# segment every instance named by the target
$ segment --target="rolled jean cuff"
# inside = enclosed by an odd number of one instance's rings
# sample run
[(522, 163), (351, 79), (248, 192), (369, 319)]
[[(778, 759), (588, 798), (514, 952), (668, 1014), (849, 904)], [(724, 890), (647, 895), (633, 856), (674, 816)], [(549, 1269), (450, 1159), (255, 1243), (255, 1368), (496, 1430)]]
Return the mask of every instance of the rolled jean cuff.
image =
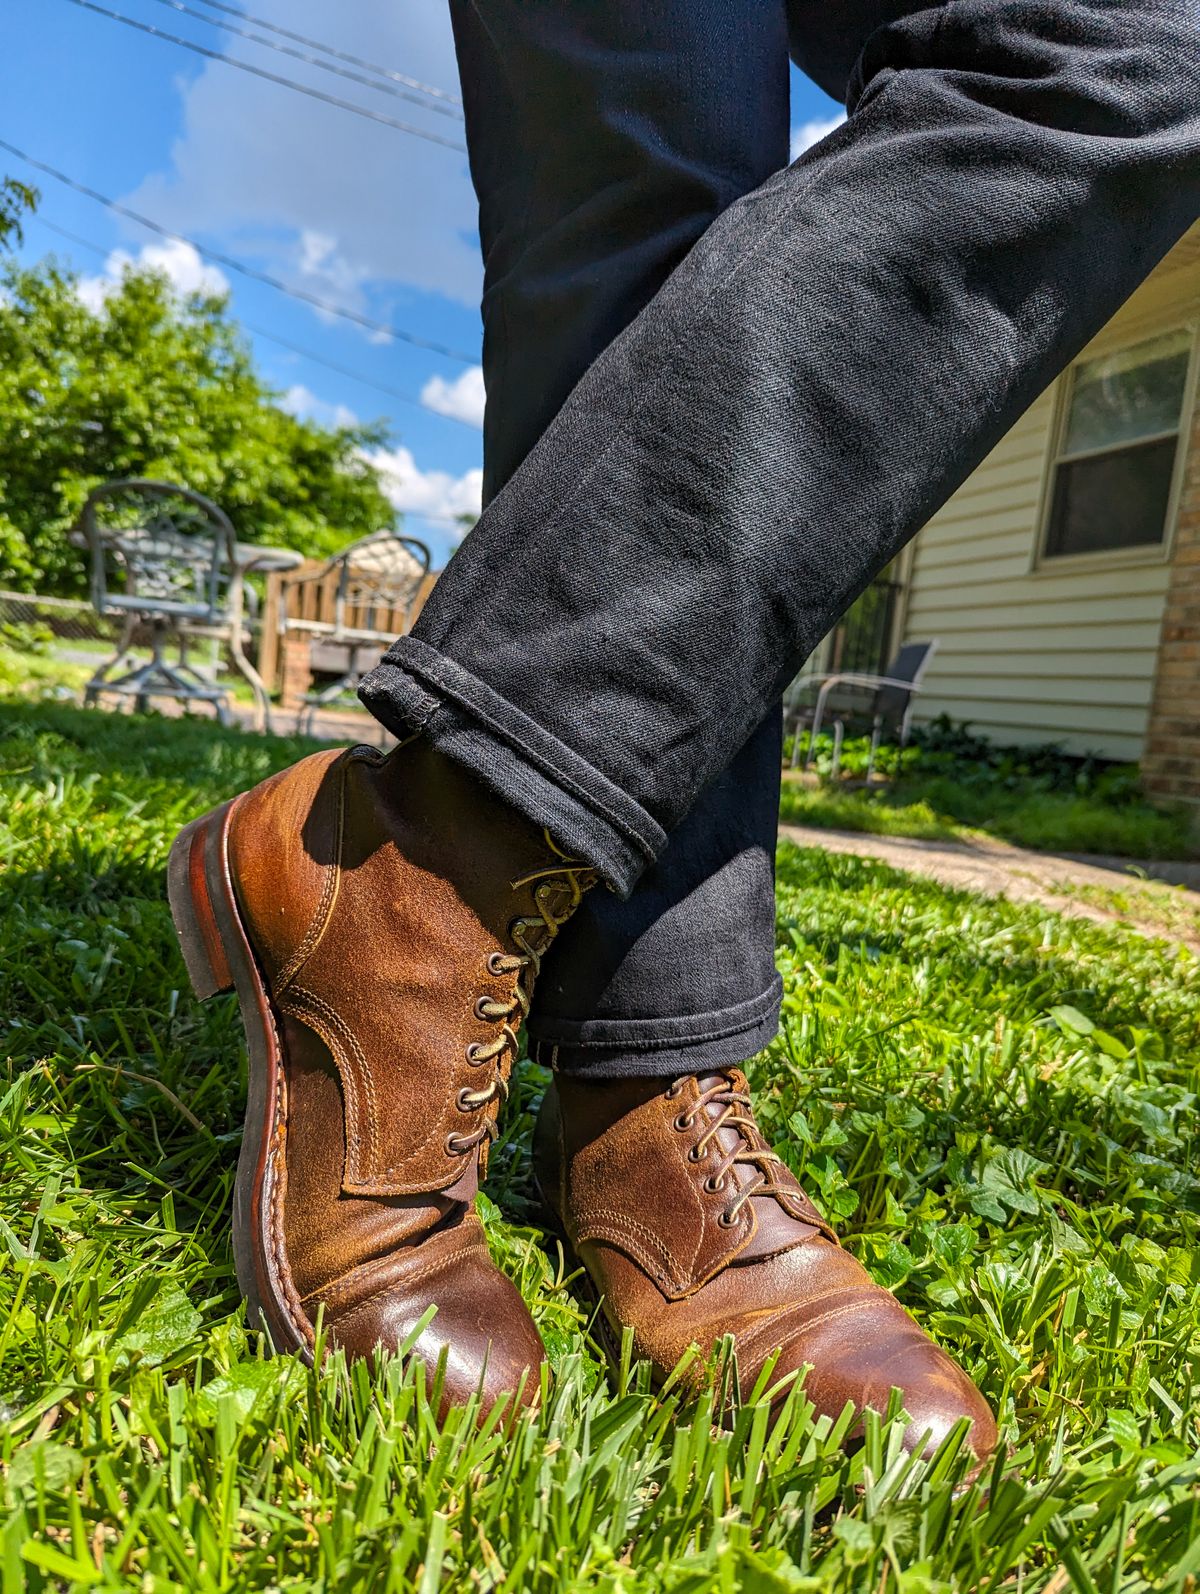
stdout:
[(457, 663), (410, 635), (395, 642), (379, 665), (360, 682), (359, 697), (378, 721), (399, 737), (420, 730), (444, 754), (465, 766), (492, 790), (536, 824), (547, 828), (566, 851), (595, 868), (624, 897), (666, 842), (666, 833), (640, 805), (578, 754)]
[(757, 997), (732, 1007), (704, 1014), (648, 1019), (592, 1020), (579, 1023), (556, 1019), (530, 1025), (529, 1053), (533, 1060), (576, 1078), (599, 1080), (632, 1077), (669, 1077), (714, 1071), (740, 1064), (763, 1049), (777, 1035), (783, 983), (777, 974), (772, 985)]

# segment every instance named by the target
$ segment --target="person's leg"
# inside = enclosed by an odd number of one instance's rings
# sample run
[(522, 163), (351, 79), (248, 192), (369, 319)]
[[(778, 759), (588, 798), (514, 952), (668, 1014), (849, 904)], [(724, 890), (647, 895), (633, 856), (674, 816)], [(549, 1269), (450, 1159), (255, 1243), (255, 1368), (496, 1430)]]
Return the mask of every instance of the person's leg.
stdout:
[[(781, 724), (777, 707), (702, 793), (628, 897), (591, 892), (546, 957), (529, 1019), (535, 1054), (556, 1068), (538, 1120), (536, 1169), (546, 1201), (604, 1297), (602, 1328), (634, 1330), (640, 1352), (665, 1374), (688, 1344), (733, 1335), (744, 1373), (752, 1380), (772, 1349), (782, 1350), (781, 1373), (814, 1361), (810, 1388), (819, 1409), (834, 1416), (847, 1401), (883, 1407), (893, 1382), (902, 1386), (916, 1442), (966, 1416), (981, 1455), (995, 1439), (991, 1415), (959, 1369), (844, 1252), (756, 1129), (737, 1064), (762, 1046), (775, 1030), (779, 982), (773, 965), (773, 849), (777, 825)], [(488, 498), (501, 491), (584, 367), (645, 301), (687, 243), (745, 188), (785, 161), (785, 12), (760, 0), (741, 9), (675, 0), (611, 0), (603, 7), (534, 7), (516, 0), (461, 0), (454, 9), (487, 268), (484, 301), (489, 412), (485, 464)], [(835, 1344), (821, 1337), (821, 1324), (836, 1322)]]
[[(719, 213), (787, 162), (789, 133), (787, 17), (781, 0), (679, 0), (549, 8), (513, 0), (451, 0), (484, 256), (485, 503), (506, 485), (590, 364), (646, 304)], [(745, 1061), (768, 1043), (778, 1026), (779, 982), (774, 965), (774, 858), (780, 769), (780, 713), (774, 708), (733, 761), (707, 788), (627, 902), (608, 891), (589, 893), (541, 969), (528, 1027), (533, 1055), (565, 1071), (598, 1078), (649, 1072), (669, 1076)]]
[(702, 796), (625, 900), (608, 891), (591, 892), (551, 950), (540, 975), (529, 1023), (532, 1056), (564, 1075), (596, 1081), (646, 1075), (668, 1079), (739, 1065), (763, 1049), (777, 1034), (782, 985), (775, 967), (774, 854), (777, 836), (782, 738), (781, 714), (775, 709)]
[[(364, 701), (387, 725), (417, 728), (627, 892), (714, 776), (725, 767), (833, 619), (939, 506), (1185, 230), (1200, 209), (1200, 52), (1192, 0), (950, 0), (886, 22), (867, 37), (851, 72), (849, 124), (723, 212), (639, 317), (595, 360), (534, 449), (450, 562), (416, 625), (363, 685)], [(547, 16), (583, 8), (533, 0)]]
[[(314, 755), (190, 824), (172, 847), (168, 891), (189, 974), (201, 998), (236, 989), (249, 1042), (250, 1088), (233, 1211), (236, 1269), (253, 1314), (277, 1346), (314, 1355), (322, 1318), (328, 1342), (358, 1357), (409, 1342), (426, 1361), (447, 1357), (443, 1401), (537, 1389), (542, 1347), (521, 1296), (490, 1261), (473, 1200), (542, 960), (595, 882), (594, 872), (567, 856), (550, 831), (503, 804), (425, 739), (413, 735), (385, 758), (369, 747)], [(661, 40), (667, 76), (673, 46), (686, 64), (690, 33), (707, 25), (707, 9), (670, 0), (675, 34)], [(521, 141), (500, 100), (495, 146), (515, 156)], [(706, 214), (761, 173), (726, 180), (720, 201), (705, 197)], [(662, 275), (649, 228), (645, 296)], [(783, 73), (783, 27), (762, 0), (758, 15), (774, 17), (776, 71)], [(674, 249), (680, 254), (700, 227), (680, 222)], [(599, 345), (606, 329), (573, 321)], [(431, 1305), (437, 1314), (418, 1335), (417, 1326)], [(700, 204), (707, 180), (700, 174), (693, 203)], [(620, 310), (627, 284), (610, 301)], [(602, 98), (599, 82), (584, 97)]]

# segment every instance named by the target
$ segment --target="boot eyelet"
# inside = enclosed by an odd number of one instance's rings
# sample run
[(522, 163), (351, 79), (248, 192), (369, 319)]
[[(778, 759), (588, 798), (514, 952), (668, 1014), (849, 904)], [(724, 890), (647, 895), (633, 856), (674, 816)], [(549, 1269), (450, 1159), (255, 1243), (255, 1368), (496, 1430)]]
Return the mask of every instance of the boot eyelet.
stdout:
[(692, 1127), (692, 1120), (689, 1114), (685, 1112), (676, 1117), (673, 1124), (673, 1128), (678, 1132), (685, 1132)]
[(500, 965), (503, 954), (494, 952), (488, 955), (487, 964), (487, 971), (494, 976), (501, 976), (505, 971)]
[(476, 1018), (483, 1021), (489, 1021), (491, 1016), (487, 1009), (492, 1005), (492, 999), (485, 995), (481, 995), (476, 1001), (474, 1009), (474, 1013)]
[(721, 1228), (729, 1229), (735, 1226), (736, 1222), (736, 1218), (730, 1217), (728, 1213), (723, 1211), (718, 1216), (716, 1221)]
[(687, 1160), (692, 1163), (697, 1163), (701, 1161), (702, 1157), (698, 1144), (692, 1146), (687, 1153)]
[(682, 1081), (674, 1081), (668, 1088), (665, 1093), (665, 1099), (672, 1100), (677, 1098), (681, 1092), (682, 1088)]
[(716, 1179), (711, 1176), (706, 1178), (703, 1184), (703, 1188), (706, 1193), (714, 1195), (722, 1192), (725, 1188), (725, 1178)]
[(459, 1136), (452, 1132), (445, 1137), (444, 1148), (447, 1154), (453, 1156), (460, 1156), (465, 1154), (465, 1150), (461, 1144)]
[(472, 1094), (467, 1087), (463, 1087), (458, 1092), (456, 1098), (456, 1106), (458, 1110), (465, 1113), (474, 1111), (476, 1108), (474, 1103), (465, 1099)]
[(480, 1048), (476, 1042), (470, 1042), (465, 1049), (465, 1057), (469, 1066), (474, 1067), (480, 1067), (486, 1059), (479, 1057)]

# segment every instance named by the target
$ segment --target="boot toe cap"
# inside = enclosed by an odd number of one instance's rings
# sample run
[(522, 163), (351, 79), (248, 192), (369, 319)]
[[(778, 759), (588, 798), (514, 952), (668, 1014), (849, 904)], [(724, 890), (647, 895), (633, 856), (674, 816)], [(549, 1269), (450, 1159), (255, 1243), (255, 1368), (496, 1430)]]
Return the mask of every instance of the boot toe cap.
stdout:
[(966, 1418), (971, 1424), (965, 1443), (980, 1462), (994, 1450), (998, 1437), (993, 1413), (968, 1376), (946, 1352), (927, 1336), (890, 1295), (879, 1289), (825, 1322), (806, 1329), (801, 1327), (785, 1340), (776, 1376), (808, 1367), (804, 1390), (819, 1412), (836, 1418), (849, 1400), (858, 1408), (886, 1412), (893, 1389), (899, 1389), (910, 1423), (905, 1436), (905, 1447), (931, 1457), (957, 1423)]
[(543, 1344), (519, 1291), (490, 1262), (462, 1264), (413, 1290), (397, 1286), (380, 1290), (330, 1321), (331, 1340), (350, 1355), (372, 1358), (379, 1350), (394, 1352), (413, 1334), (430, 1304), (437, 1310), (406, 1353), (424, 1364), (431, 1380), (440, 1360), (444, 1365), (440, 1415), (479, 1394), (484, 1415), (500, 1401), (525, 1407), (536, 1403), (540, 1395), (540, 1368), (545, 1359)]

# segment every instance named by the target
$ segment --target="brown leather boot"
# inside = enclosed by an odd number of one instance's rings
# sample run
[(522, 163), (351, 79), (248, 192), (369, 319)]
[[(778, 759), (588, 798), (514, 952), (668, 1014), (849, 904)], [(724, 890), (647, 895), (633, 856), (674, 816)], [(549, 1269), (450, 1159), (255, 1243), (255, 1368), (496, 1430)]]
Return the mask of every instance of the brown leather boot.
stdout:
[(526, 1400), (536, 1392), (543, 1346), (517, 1289), (493, 1266), (472, 1204), (541, 956), (594, 877), (424, 741), (412, 740), (385, 757), (368, 747), (318, 753), (188, 825), (171, 848), (168, 894), (192, 984), (201, 998), (236, 988), (249, 1047), (249, 1094), (234, 1200), (233, 1239), (239, 1284), (274, 1346), (312, 1356), (318, 1307), (330, 1339), (354, 1356), (399, 1346), (431, 1303), (438, 1311), (413, 1350), (431, 1366), (446, 1351), (445, 1403), (458, 1403), (480, 1388), (488, 1406), (523, 1383)]
[(635, 1353), (664, 1377), (693, 1343), (707, 1353), (727, 1334), (734, 1337), (742, 1381), (751, 1384), (772, 1352), (781, 1351), (774, 1378), (809, 1365), (804, 1389), (819, 1413), (837, 1417), (847, 1402), (884, 1412), (893, 1386), (901, 1389), (912, 1423), (906, 1442), (930, 1453), (960, 1417), (972, 1419), (968, 1444), (983, 1459), (998, 1439), (992, 1414), (967, 1376), (840, 1244), (788, 1169), (768, 1147), (755, 1123), (743, 1073), (731, 1071), (667, 1082), (649, 1078), (583, 1084), (560, 1075), (547, 1092), (534, 1137), (537, 1178), (544, 1196), (601, 1300), (600, 1332), (614, 1355), (624, 1328), (633, 1328)]

